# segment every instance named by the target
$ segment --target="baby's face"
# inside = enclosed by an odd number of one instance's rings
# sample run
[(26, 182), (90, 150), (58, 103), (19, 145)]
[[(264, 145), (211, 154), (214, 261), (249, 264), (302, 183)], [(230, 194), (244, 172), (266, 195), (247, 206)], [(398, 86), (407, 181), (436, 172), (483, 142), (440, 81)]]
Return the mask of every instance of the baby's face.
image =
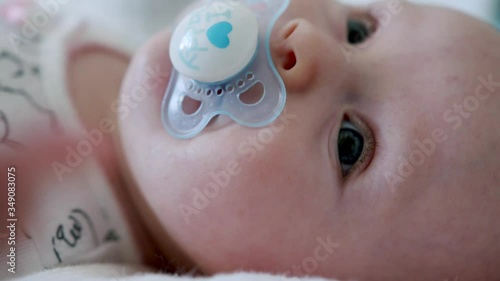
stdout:
[[(206, 272), (212, 273), (239, 269), (305, 275), (376, 280), (491, 280), (500, 278), (499, 260), (500, 252), (500, 108), (500, 36), (484, 23), (454, 12), (393, 1), (378, 3), (366, 9), (352, 9), (333, 1), (321, 0), (310, 1), (292, 0), (289, 8), (279, 21), (273, 34), (272, 53), (275, 63), (288, 91), (286, 110), (273, 125), (259, 129), (245, 128), (221, 117), (193, 140), (178, 140), (169, 136), (162, 126), (160, 118), (161, 103), (168, 81), (166, 73), (152, 77), (151, 68), (170, 73), (171, 67), (168, 56), (169, 32), (161, 33), (147, 44), (136, 57), (123, 88), (122, 99), (130, 113), (123, 115), (122, 136), (131, 171), (137, 184), (134, 194), (146, 221), (160, 242), (172, 239), (163, 249), (177, 248)], [(366, 39), (347, 27), (348, 20), (360, 20), (377, 30)], [(129, 95), (149, 80), (158, 82), (146, 98), (137, 102)]]

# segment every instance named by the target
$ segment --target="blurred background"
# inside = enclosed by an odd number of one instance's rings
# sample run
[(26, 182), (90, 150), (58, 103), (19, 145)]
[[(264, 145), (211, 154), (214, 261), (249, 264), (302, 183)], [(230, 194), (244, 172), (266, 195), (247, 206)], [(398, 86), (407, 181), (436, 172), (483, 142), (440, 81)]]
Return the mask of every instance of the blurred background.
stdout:
[[(110, 20), (109, 24), (118, 24), (127, 25), (132, 32), (144, 32), (147, 36), (166, 26), (171, 24), (179, 10), (193, 1), (191, 0), (71, 0), (69, 7), (72, 11), (77, 11)], [(432, 4), (450, 7), (460, 10), (489, 22), (494, 22), (497, 12), (497, 6), (500, 6), (500, 0), (411, 0), (412, 2)], [(373, 0), (342, 0), (342, 2), (358, 5), (374, 2)]]
[[(136, 40), (143, 41), (157, 31), (172, 24), (181, 9), (194, 1), (191, 0), (36, 0), (44, 3), (56, 1), (60, 3), (69, 3), (61, 6), (64, 13), (69, 13), (97, 19), (116, 30), (125, 30), (129, 36)], [(493, 24), (500, 24), (500, 0), (407, 0), (412, 2), (421, 3), (432, 4), (449, 7), (463, 11), (476, 17)], [(372, 2), (374, 0), (340, 0), (340, 1), (356, 5), (360, 5)], [(23, 0), (0, 0), (0, 4), (12, 1), (25, 1)], [(312, 0), (302, 0), (305, 1), (314, 1)]]

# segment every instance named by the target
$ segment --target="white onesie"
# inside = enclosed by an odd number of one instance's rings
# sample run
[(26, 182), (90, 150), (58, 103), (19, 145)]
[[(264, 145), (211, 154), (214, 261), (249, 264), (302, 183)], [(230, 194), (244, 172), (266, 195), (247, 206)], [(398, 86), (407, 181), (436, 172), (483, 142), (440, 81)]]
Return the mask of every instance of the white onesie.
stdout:
[[(9, 152), (26, 149), (20, 128), (29, 124), (34, 125), (48, 134), (69, 133), (80, 137), (83, 127), (70, 100), (66, 75), (67, 58), (72, 48), (91, 43), (96, 43), (130, 55), (138, 44), (125, 40), (114, 32), (106, 32), (101, 26), (76, 19), (65, 20), (49, 14), (22, 1), (12, 1), (0, 8), (0, 81), (0, 155)], [(29, 217), (17, 222), (15, 245), (7, 245), (7, 231), (2, 220), (0, 227), (0, 280), (12, 278), (68, 265), (103, 262), (137, 264), (142, 261), (137, 246), (134, 242), (131, 231), (112, 191), (110, 184), (98, 162), (89, 155), (85, 165), (59, 183), (41, 184), (30, 192), (36, 212), (32, 212)], [(11, 246), (15, 246), (15, 263), (8, 256)], [(22, 21), (16, 21), (20, 13), (25, 13)]]

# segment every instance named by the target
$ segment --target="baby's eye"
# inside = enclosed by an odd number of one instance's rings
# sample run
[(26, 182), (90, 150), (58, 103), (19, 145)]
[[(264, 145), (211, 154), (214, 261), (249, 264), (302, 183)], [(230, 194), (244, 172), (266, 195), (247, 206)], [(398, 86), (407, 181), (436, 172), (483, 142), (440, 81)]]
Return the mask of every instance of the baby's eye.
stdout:
[(340, 129), (337, 141), (337, 152), (343, 176), (345, 176), (357, 169), (362, 168), (363, 164), (367, 163), (373, 157), (375, 146), (375, 141), (371, 132), (361, 121), (356, 118), (344, 120)]
[(364, 42), (370, 37), (371, 33), (371, 29), (369, 25), (361, 20), (350, 19), (348, 22), (347, 26), (348, 30), (348, 38), (347, 38), (349, 43), (354, 45), (363, 43)]

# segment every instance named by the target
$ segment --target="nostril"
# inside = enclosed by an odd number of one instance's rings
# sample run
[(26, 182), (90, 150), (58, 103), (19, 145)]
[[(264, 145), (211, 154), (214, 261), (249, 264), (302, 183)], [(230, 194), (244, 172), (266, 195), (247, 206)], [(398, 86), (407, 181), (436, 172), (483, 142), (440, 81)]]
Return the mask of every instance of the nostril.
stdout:
[(286, 56), (286, 58), (283, 65), (283, 68), (288, 71), (294, 68), (297, 62), (296, 56), (294, 51), (289, 51)]

